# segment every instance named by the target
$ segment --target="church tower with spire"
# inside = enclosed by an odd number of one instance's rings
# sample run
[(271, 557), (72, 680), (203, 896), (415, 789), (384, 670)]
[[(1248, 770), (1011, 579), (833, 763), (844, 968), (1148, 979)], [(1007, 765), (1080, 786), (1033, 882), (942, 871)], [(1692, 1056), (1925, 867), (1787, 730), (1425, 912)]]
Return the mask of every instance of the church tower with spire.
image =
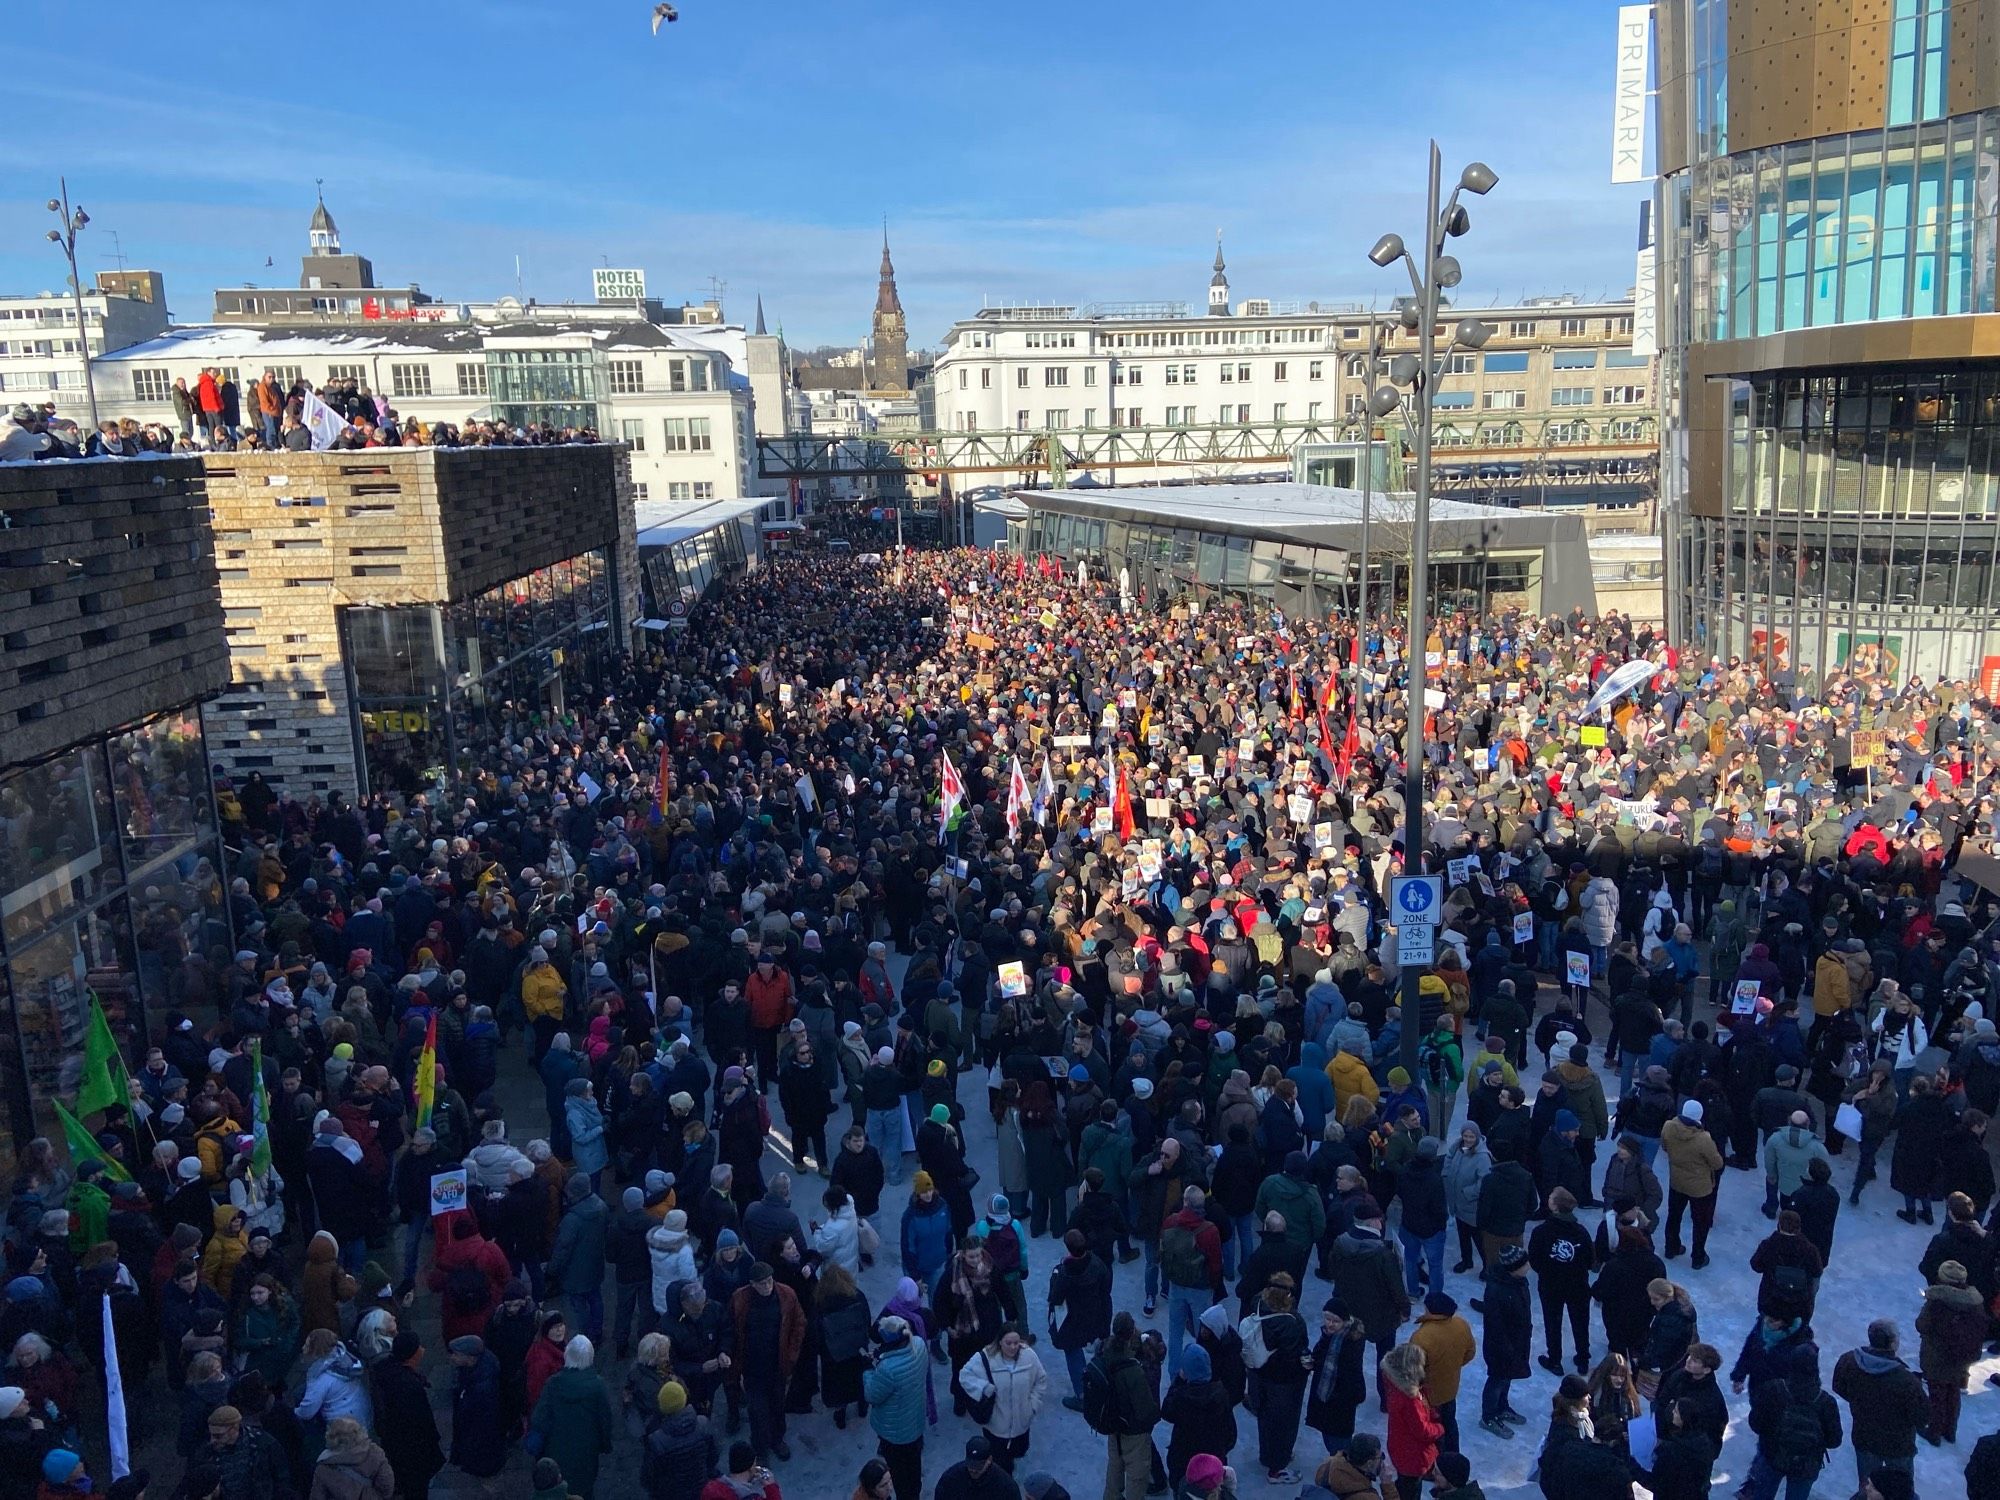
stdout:
[(1208, 296), (1207, 312), (1211, 316), (1230, 316), (1229, 284), (1226, 275), (1222, 244), (1222, 234), (1218, 229), (1216, 250)]
[(876, 303), (872, 319), (873, 357), (869, 385), (873, 390), (906, 391), (909, 385), (907, 328), (898, 293), (885, 224)]
[(300, 288), (305, 289), (371, 289), (375, 287), (372, 265), (366, 257), (342, 252), (338, 228), (325, 204), (322, 191), (318, 196), (308, 227), (308, 251), (301, 259)]

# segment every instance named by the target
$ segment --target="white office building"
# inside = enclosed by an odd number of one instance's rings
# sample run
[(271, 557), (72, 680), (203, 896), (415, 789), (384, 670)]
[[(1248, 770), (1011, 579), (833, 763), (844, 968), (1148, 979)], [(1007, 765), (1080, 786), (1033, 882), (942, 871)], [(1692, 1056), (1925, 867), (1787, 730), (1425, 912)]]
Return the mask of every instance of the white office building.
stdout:
[(0, 405), (56, 403), (62, 412), (83, 423), (87, 420), (85, 348), (92, 359), (159, 336), (169, 325), (162, 280), (151, 272), (104, 273), (98, 288), (83, 292), (84, 330), (79, 338), (75, 299), (66, 292), (44, 291), (29, 295), (0, 296)]

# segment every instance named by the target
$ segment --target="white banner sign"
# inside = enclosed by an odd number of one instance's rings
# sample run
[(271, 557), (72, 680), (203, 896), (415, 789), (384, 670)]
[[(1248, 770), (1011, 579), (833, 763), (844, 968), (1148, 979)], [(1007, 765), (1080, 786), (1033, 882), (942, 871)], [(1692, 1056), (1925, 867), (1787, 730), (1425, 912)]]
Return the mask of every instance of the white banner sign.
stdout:
[(1618, 12), (1613, 152), (1611, 182), (1634, 183), (1648, 180), (1644, 165), (1647, 118), (1650, 105), (1648, 83), (1652, 4), (1621, 5)]

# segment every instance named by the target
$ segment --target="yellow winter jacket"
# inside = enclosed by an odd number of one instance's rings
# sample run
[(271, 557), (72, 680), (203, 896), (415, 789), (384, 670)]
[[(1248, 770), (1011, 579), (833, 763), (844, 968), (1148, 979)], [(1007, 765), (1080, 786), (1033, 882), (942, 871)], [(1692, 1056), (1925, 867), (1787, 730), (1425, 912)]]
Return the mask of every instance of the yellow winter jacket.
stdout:
[(1335, 1118), (1344, 1116), (1349, 1100), (1358, 1095), (1366, 1098), (1372, 1105), (1379, 1103), (1380, 1090), (1365, 1061), (1356, 1054), (1342, 1051), (1336, 1054), (1327, 1065), (1325, 1070), (1335, 1089)]
[(522, 980), (522, 999), (524, 1012), (531, 1022), (537, 1018), (548, 1017), (560, 1020), (564, 1013), (567, 986), (553, 965), (545, 963), (530, 968)]

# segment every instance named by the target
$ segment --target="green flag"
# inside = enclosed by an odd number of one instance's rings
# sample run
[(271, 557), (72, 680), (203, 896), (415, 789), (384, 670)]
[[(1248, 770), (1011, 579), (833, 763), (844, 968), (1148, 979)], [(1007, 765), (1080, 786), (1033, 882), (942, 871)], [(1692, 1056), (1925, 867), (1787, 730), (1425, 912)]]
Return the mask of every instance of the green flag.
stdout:
[(129, 1101), (126, 1069), (99, 998), (93, 993), (91, 997), (91, 1013), (83, 1044), (83, 1064), (75, 1105), (78, 1114), (85, 1115), (100, 1112), (112, 1106), (125, 1107)]
[(130, 1181), (130, 1175), (121, 1165), (106, 1154), (93, 1135), (58, 1099), (51, 1098), (51, 1103), (62, 1126), (73, 1161), (80, 1162), (93, 1159), (103, 1162), (106, 1175), (114, 1181)]
[(253, 1147), (251, 1165), (253, 1174), (260, 1178), (267, 1176), (271, 1166), (271, 1146), (269, 1136), (269, 1100), (262, 1065), (261, 1038), (252, 1038), (251, 1055), (253, 1074)]

